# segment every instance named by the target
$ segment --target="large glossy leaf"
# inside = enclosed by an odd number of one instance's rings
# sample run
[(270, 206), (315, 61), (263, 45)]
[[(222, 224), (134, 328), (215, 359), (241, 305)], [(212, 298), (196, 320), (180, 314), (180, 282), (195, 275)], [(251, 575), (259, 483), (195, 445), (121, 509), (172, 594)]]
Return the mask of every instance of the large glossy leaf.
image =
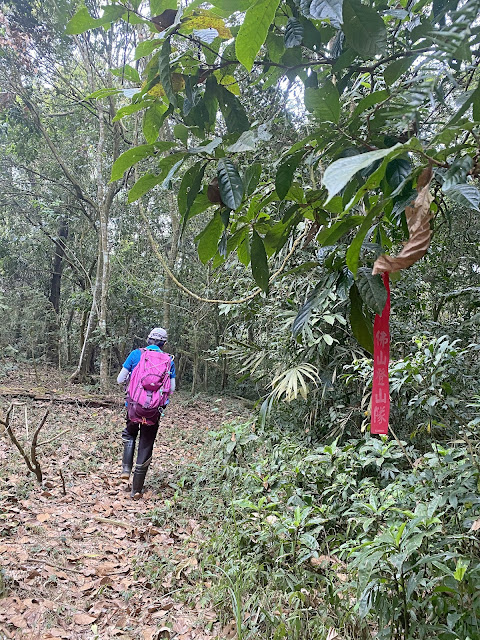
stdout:
[(164, 40), (158, 39), (153, 39), (151, 40), (145, 40), (139, 43), (136, 48), (135, 53), (134, 60), (137, 60), (141, 58), (149, 55), (156, 49), (162, 46)]
[(407, 56), (403, 58), (399, 58), (386, 67), (384, 74), (385, 83), (390, 86), (404, 74), (416, 60), (417, 55), (413, 54), (412, 56)]
[(269, 273), (267, 257), (263, 241), (255, 229), (253, 231), (251, 249), (251, 265), (253, 278), (259, 287), (264, 291), (268, 291), (269, 279)]
[(478, 188), (471, 184), (457, 184), (450, 188), (447, 192), (448, 197), (458, 204), (480, 211), (480, 192)]
[(364, 315), (362, 307), (362, 300), (356, 285), (354, 283), (350, 288), (349, 294), (350, 300), (350, 322), (353, 334), (361, 346), (373, 355), (373, 327), (371, 321)]
[(311, 112), (322, 122), (331, 122), (338, 123), (340, 114), (340, 106), (338, 90), (330, 80), (326, 80), (322, 86), (318, 88), (308, 87), (305, 90), (305, 95), (304, 100), (306, 108)]
[(310, 17), (319, 20), (329, 20), (334, 26), (338, 27), (342, 20), (342, 8), (343, 0), (302, 0), (301, 5), (302, 9), (307, 17)]
[(299, 45), (302, 43), (303, 35), (303, 25), (298, 19), (294, 17), (290, 17), (287, 22), (284, 39), (286, 48), (291, 48)]
[(216, 94), (218, 98), (218, 103), (226, 124), (229, 133), (235, 133), (247, 131), (250, 127), (250, 124), (247, 115), (243, 106), (236, 96), (229, 91), (224, 87), (218, 84)]
[(148, 173), (140, 178), (133, 186), (129, 191), (128, 196), (128, 203), (132, 203), (136, 201), (146, 193), (162, 182), (163, 182), (165, 176)]
[(352, 115), (352, 118), (355, 118), (365, 111), (373, 106), (382, 102), (387, 99), (390, 95), (388, 90), (383, 90), (375, 91), (369, 94), (360, 100), (355, 109)]
[(112, 74), (123, 79), (125, 79), (136, 84), (140, 84), (141, 80), (138, 72), (135, 68), (128, 64), (123, 65), (125, 66), (115, 69), (111, 70)]
[(198, 244), (197, 249), (199, 257), (203, 264), (205, 264), (216, 254), (218, 245), (224, 226), (219, 212), (217, 212), (207, 226), (197, 237)]
[(171, 50), (170, 39), (166, 39), (161, 49), (158, 61), (158, 69), (160, 82), (170, 103), (174, 106), (176, 106), (177, 99), (173, 88), (171, 71), (170, 66), (170, 58)]
[(152, 144), (158, 139), (159, 131), (164, 121), (167, 108), (163, 103), (156, 102), (144, 112), (142, 127), (143, 133), (147, 143)]
[(317, 242), (322, 246), (328, 246), (333, 245), (347, 232), (354, 227), (362, 223), (365, 217), (358, 215), (354, 215), (352, 216), (346, 217), (336, 222), (330, 227), (324, 227), (321, 232), (317, 236)]
[(183, 176), (178, 195), (178, 201), (179, 211), (184, 227), (190, 216), (189, 215), (192, 206), (200, 190), (206, 165), (204, 162), (198, 162), (188, 169)]
[(385, 171), (387, 181), (392, 190), (394, 190), (401, 185), (412, 172), (412, 166), (409, 160), (406, 158), (399, 157), (394, 159), (390, 162), (388, 164)]
[(329, 200), (343, 189), (353, 176), (359, 171), (369, 166), (378, 160), (391, 159), (413, 148), (418, 148), (418, 141), (412, 138), (412, 140), (405, 144), (398, 143), (392, 147), (377, 150), (342, 158), (334, 162), (328, 166), (325, 172), (323, 182), (329, 193)]
[(378, 212), (378, 208), (372, 207), (372, 208), (365, 217), (354, 239), (347, 250), (346, 255), (346, 263), (351, 272), (356, 276), (359, 263), (359, 256), (362, 245), (375, 217)]
[(387, 298), (387, 292), (380, 275), (372, 275), (372, 270), (367, 267), (358, 268), (358, 278), (356, 284), (363, 300), (371, 310), (377, 314), (381, 315), (385, 306)]
[(277, 8), (279, 4), (279, 0), (256, 0), (249, 8), (246, 13), (244, 20), (239, 30), (235, 44), (235, 50), (238, 59), (250, 72), (257, 55), (261, 47), (265, 42), (270, 26), (274, 19)]
[(252, 194), (255, 190), (259, 182), (262, 170), (262, 165), (258, 162), (248, 166), (245, 172), (244, 177), (244, 187), (245, 195), (248, 196)]
[(231, 160), (226, 158), (220, 160), (218, 163), (218, 184), (222, 201), (228, 207), (233, 210), (237, 209), (242, 202), (244, 189), (243, 182), (239, 174), (237, 169)]
[(291, 155), (289, 155), (285, 161), (278, 167), (275, 179), (275, 188), (278, 196), (282, 201), (287, 194), (292, 184), (294, 174), (302, 159), (305, 153), (303, 150)]
[(385, 52), (387, 43), (387, 33), (385, 25), (380, 15), (373, 9), (357, 0), (343, 0), (343, 23), (342, 28), (349, 45), (362, 56), (367, 59), (372, 58), (376, 55), (381, 55)]
[(70, 35), (75, 35), (83, 33), (91, 29), (107, 25), (120, 19), (125, 12), (125, 8), (122, 6), (111, 5), (104, 7), (104, 8), (102, 17), (97, 19), (90, 16), (87, 8), (85, 7), (80, 8), (74, 16), (68, 21), (66, 28), (66, 33)]
[(465, 183), (468, 174), (473, 166), (473, 160), (469, 155), (465, 155), (456, 158), (445, 174), (443, 178), (442, 190), (446, 192), (459, 183)]
[[(111, 181), (119, 180), (123, 175), (125, 171), (141, 160), (153, 155), (157, 149), (156, 145), (151, 144), (147, 145), (141, 145), (132, 148), (121, 154), (112, 166)], [(171, 148), (175, 143), (168, 143), (166, 149)]]

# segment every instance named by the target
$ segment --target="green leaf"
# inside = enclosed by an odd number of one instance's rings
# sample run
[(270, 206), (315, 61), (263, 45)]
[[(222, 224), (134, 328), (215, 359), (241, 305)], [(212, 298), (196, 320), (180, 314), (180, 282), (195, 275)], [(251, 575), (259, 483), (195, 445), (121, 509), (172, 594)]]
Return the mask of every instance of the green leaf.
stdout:
[(362, 347), (370, 353), (373, 354), (373, 326), (369, 319), (364, 315), (362, 307), (362, 300), (358, 290), (356, 284), (353, 284), (350, 289), (349, 293), (350, 301), (350, 322), (353, 335)]
[(250, 239), (248, 231), (243, 239), (239, 244), (237, 250), (237, 255), (240, 262), (245, 266), (249, 266), (251, 258), (250, 249), (251, 245), (250, 244)]
[(322, 246), (328, 246), (333, 245), (346, 233), (351, 229), (364, 221), (364, 216), (357, 215), (349, 216), (335, 222), (331, 227), (324, 227), (321, 232), (317, 236), (317, 242)]
[(472, 95), (472, 99), (473, 109), (472, 111), (473, 119), (476, 123), (480, 121), (480, 84), (479, 84)]
[(470, 561), (465, 559), (459, 558), (457, 561), (456, 568), (455, 573), (454, 571), (453, 577), (459, 582), (463, 581), (465, 574), (470, 563)]
[(305, 95), (304, 100), (306, 109), (311, 112), (322, 122), (331, 122), (338, 123), (340, 114), (340, 109), (339, 94), (337, 88), (330, 80), (326, 80), (321, 87), (317, 88), (309, 87), (305, 88)]
[(138, 180), (129, 191), (128, 196), (128, 203), (133, 203), (145, 194), (163, 181), (163, 175), (156, 175), (149, 173), (147, 173)]
[(257, 284), (263, 291), (267, 292), (269, 283), (269, 273), (267, 257), (263, 241), (255, 229), (253, 232), (251, 247), (251, 265), (253, 278)]
[(384, 79), (387, 86), (390, 86), (405, 73), (406, 73), (411, 66), (417, 58), (417, 54), (412, 54), (412, 55), (397, 59), (387, 66), (384, 72)]
[(178, 193), (178, 202), (179, 212), (184, 226), (189, 218), (189, 212), (200, 190), (206, 165), (201, 160), (187, 170), (184, 175)]
[(270, 26), (274, 19), (279, 4), (279, 0), (256, 0), (252, 6), (250, 6), (245, 15), (244, 21), (240, 27), (235, 43), (235, 49), (238, 60), (245, 66), (248, 71), (251, 71), (256, 57), (261, 47), (265, 42)]
[(280, 200), (283, 200), (287, 194), (292, 184), (295, 171), (299, 165), (306, 151), (302, 150), (294, 154), (288, 156), (286, 160), (278, 167), (275, 178), (275, 189)]
[(136, 48), (135, 53), (134, 60), (137, 60), (141, 58), (149, 55), (156, 49), (162, 46), (163, 42), (163, 39), (159, 39), (155, 38), (157, 39), (146, 40), (139, 43)]
[(158, 69), (160, 82), (170, 103), (175, 107), (177, 100), (173, 89), (170, 65), (170, 58), (171, 50), (170, 39), (166, 39), (162, 46), (158, 61)]
[(323, 282), (318, 284), (308, 296), (306, 301), (299, 310), (292, 325), (292, 334), (295, 339), (302, 330), (305, 325), (307, 324), (313, 310), (317, 304), (321, 295), (324, 293), (325, 286)]
[(359, 254), (367, 233), (371, 227), (374, 219), (379, 210), (373, 206), (366, 216), (359, 229), (354, 239), (347, 250), (346, 255), (346, 264), (355, 277), (356, 276), (359, 263)]
[(152, 144), (157, 140), (159, 132), (164, 120), (164, 115), (168, 108), (162, 103), (156, 102), (144, 112), (142, 130), (147, 143)]
[(218, 245), (224, 226), (219, 212), (217, 211), (212, 219), (207, 226), (197, 237), (198, 244), (197, 249), (199, 257), (203, 264), (205, 264), (216, 254)]
[(120, 155), (114, 163), (112, 167), (111, 178), (111, 182), (122, 178), (125, 171), (141, 160), (153, 155), (156, 149), (152, 143), (148, 145), (140, 145), (130, 149)]
[(112, 121), (115, 122), (121, 119), (126, 116), (144, 109), (148, 107), (152, 103), (149, 101), (141, 101), (141, 102), (130, 104), (120, 108), (116, 113)]
[(392, 190), (394, 190), (400, 186), (412, 172), (412, 165), (408, 159), (400, 157), (401, 158), (396, 158), (389, 162), (386, 168), (386, 178), (388, 183)]
[(343, 0), (312, 0), (309, 7), (308, 16), (318, 20), (323, 20), (328, 19), (335, 26), (340, 26), (342, 19), (342, 8)]
[(369, 166), (378, 160), (382, 160), (386, 158), (391, 159), (411, 149), (418, 148), (418, 142), (414, 137), (408, 143), (404, 144), (399, 143), (391, 147), (352, 156), (341, 158), (328, 166), (325, 172), (323, 182), (329, 193), (329, 200), (343, 189), (353, 176), (359, 171)]
[(255, 190), (259, 182), (262, 170), (262, 165), (258, 162), (248, 166), (245, 172), (244, 177), (244, 191), (246, 196), (250, 196)]
[(74, 16), (68, 21), (66, 28), (66, 33), (70, 35), (77, 35), (89, 30), (95, 28), (107, 25), (120, 19), (125, 11), (125, 8), (121, 6), (109, 5), (109, 6), (104, 7), (103, 17), (96, 19), (91, 17), (86, 7), (80, 8)]
[(375, 91), (369, 94), (360, 100), (354, 111), (352, 115), (352, 120), (358, 116), (366, 110), (375, 105), (387, 99), (390, 95), (389, 91), (384, 89), (384, 90)]
[(363, 4), (358, 0), (344, 0), (343, 5), (343, 24), (342, 28), (348, 44), (363, 57), (369, 59), (375, 56), (384, 54), (387, 46), (387, 31), (382, 18), (375, 10)]
[(374, 276), (371, 269), (366, 267), (358, 268), (358, 278), (356, 284), (362, 298), (370, 309), (372, 309), (376, 314), (381, 315), (385, 306), (387, 299), (387, 292), (383, 282), (382, 277), (378, 274)]
[(185, 125), (180, 123), (181, 124), (176, 124), (173, 129), (173, 131), (175, 138), (179, 139), (184, 145), (186, 148), (188, 141), (189, 129)]
[(303, 26), (299, 20), (294, 17), (290, 17), (287, 22), (284, 39), (286, 49), (301, 45), (303, 37)]
[(473, 166), (473, 159), (468, 155), (457, 157), (443, 177), (442, 191), (446, 192), (459, 183), (464, 183), (469, 173)]
[(471, 184), (457, 184), (450, 188), (447, 193), (448, 197), (450, 198), (458, 204), (480, 211), (480, 192), (478, 188)]
[(69, 21), (66, 26), (66, 34), (73, 35), (80, 34), (90, 29), (97, 27), (97, 20), (91, 17), (86, 7), (81, 7), (77, 12)]
[(85, 96), (86, 101), (87, 100), (102, 99), (113, 95), (117, 95), (121, 93), (121, 90), (113, 88), (103, 88)]
[(228, 207), (233, 210), (237, 209), (241, 204), (243, 197), (243, 182), (235, 166), (231, 160), (225, 158), (218, 161), (218, 180), (220, 195), (223, 203)]
[(247, 151), (251, 151), (255, 150), (259, 141), (256, 135), (256, 131), (250, 130), (248, 131), (244, 131), (236, 142), (228, 147), (227, 146), (227, 151), (233, 153), (238, 153)]
[(243, 106), (236, 96), (235, 96), (227, 89), (221, 85), (218, 85), (216, 89), (219, 106), (223, 116), (229, 133), (235, 133), (247, 131), (250, 127), (250, 124), (247, 115)]
[(115, 76), (126, 79), (133, 83), (140, 84), (141, 80), (138, 72), (135, 68), (128, 64), (123, 65), (125, 66), (116, 69), (112, 69), (111, 72)]

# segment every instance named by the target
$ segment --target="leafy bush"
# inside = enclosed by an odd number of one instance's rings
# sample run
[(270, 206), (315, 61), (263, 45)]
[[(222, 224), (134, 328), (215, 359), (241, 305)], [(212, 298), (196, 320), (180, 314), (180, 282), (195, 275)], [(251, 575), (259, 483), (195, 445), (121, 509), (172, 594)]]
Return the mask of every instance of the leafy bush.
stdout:
[[(241, 606), (243, 638), (324, 638), (331, 626), (346, 638), (378, 637), (399, 640), (437, 636), (443, 640), (480, 637), (477, 620), (480, 616), (480, 555), (473, 525), (480, 513), (479, 468), (474, 449), (433, 446), (423, 456), (408, 443), (371, 438), (311, 447), (299, 436), (276, 429), (257, 433), (252, 422), (228, 425), (213, 433), (211, 446), (204, 451), (203, 466), (192, 468), (179, 485), (175, 507), (213, 523), (201, 553), (202, 577), (215, 584), (210, 594), (218, 608), (224, 607), (226, 618), (231, 619), (230, 607)], [(164, 515), (157, 511), (152, 517), (159, 522)]]

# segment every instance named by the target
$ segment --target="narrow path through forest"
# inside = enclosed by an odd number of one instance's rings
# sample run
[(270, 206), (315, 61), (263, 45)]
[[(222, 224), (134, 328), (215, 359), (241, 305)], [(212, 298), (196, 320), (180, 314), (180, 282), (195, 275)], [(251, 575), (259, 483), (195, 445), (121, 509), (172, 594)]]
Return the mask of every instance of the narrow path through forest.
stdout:
[[(39, 457), (45, 476), (43, 486), (38, 485), (4, 432), (0, 437), (0, 638), (44, 639), (67, 638), (154, 640), (161, 638), (180, 640), (203, 640), (219, 637), (220, 626), (214, 611), (199, 604), (191, 608), (177, 599), (179, 581), (186, 580), (195, 563), (195, 550), (202, 541), (201, 521), (176, 522), (175, 517), (161, 527), (153, 525), (149, 514), (173, 495), (172, 479), (183, 467), (195, 460), (207, 432), (227, 419), (242, 412), (242, 408), (225, 398), (192, 398), (180, 393), (176, 394), (161, 425), (143, 499), (137, 502), (130, 499), (126, 482), (119, 479), (123, 418), (121, 395), (118, 393), (118, 408), (89, 407), (83, 403), (54, 403), (6, 394), (7, 389), (25, 389), (41, 395), (47, 391), (71, 398), (83, 397), (78, 388), (70, 386), (54, 371), (41, 384), (30, 375), (20, 379), (13, 374), (1, 380), (0, 409), (2, 413), (14, 401), (12, 426), (23, 443), (27, 441), (48, 407), (50, 412), (40, 437)], [(163, 575), (161, 584), (154, 583), (142, 567), (153, 557), (172, 556), (172, 550), (176, 559), (175, 575)], [(175, 584), (170, 591), (173, 576)]]

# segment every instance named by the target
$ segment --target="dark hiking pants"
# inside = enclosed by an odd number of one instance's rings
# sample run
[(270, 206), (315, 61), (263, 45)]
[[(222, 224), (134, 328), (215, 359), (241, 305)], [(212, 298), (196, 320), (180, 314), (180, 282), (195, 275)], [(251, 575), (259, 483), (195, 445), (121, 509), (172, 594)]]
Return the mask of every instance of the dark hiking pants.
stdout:
[(133, 422), (127, 418), (126, 428), (122, 431), (122, 439), (125, 441), (136, 441), (139, 430), (140, 434), (138, 445), (138, 450), (136, 462), (136, 465), (140, 466), (151, 459), (153, 451), (154, 442), (158, 431), (159, 425), (158, 420), (155, 425), (146, 425)]

